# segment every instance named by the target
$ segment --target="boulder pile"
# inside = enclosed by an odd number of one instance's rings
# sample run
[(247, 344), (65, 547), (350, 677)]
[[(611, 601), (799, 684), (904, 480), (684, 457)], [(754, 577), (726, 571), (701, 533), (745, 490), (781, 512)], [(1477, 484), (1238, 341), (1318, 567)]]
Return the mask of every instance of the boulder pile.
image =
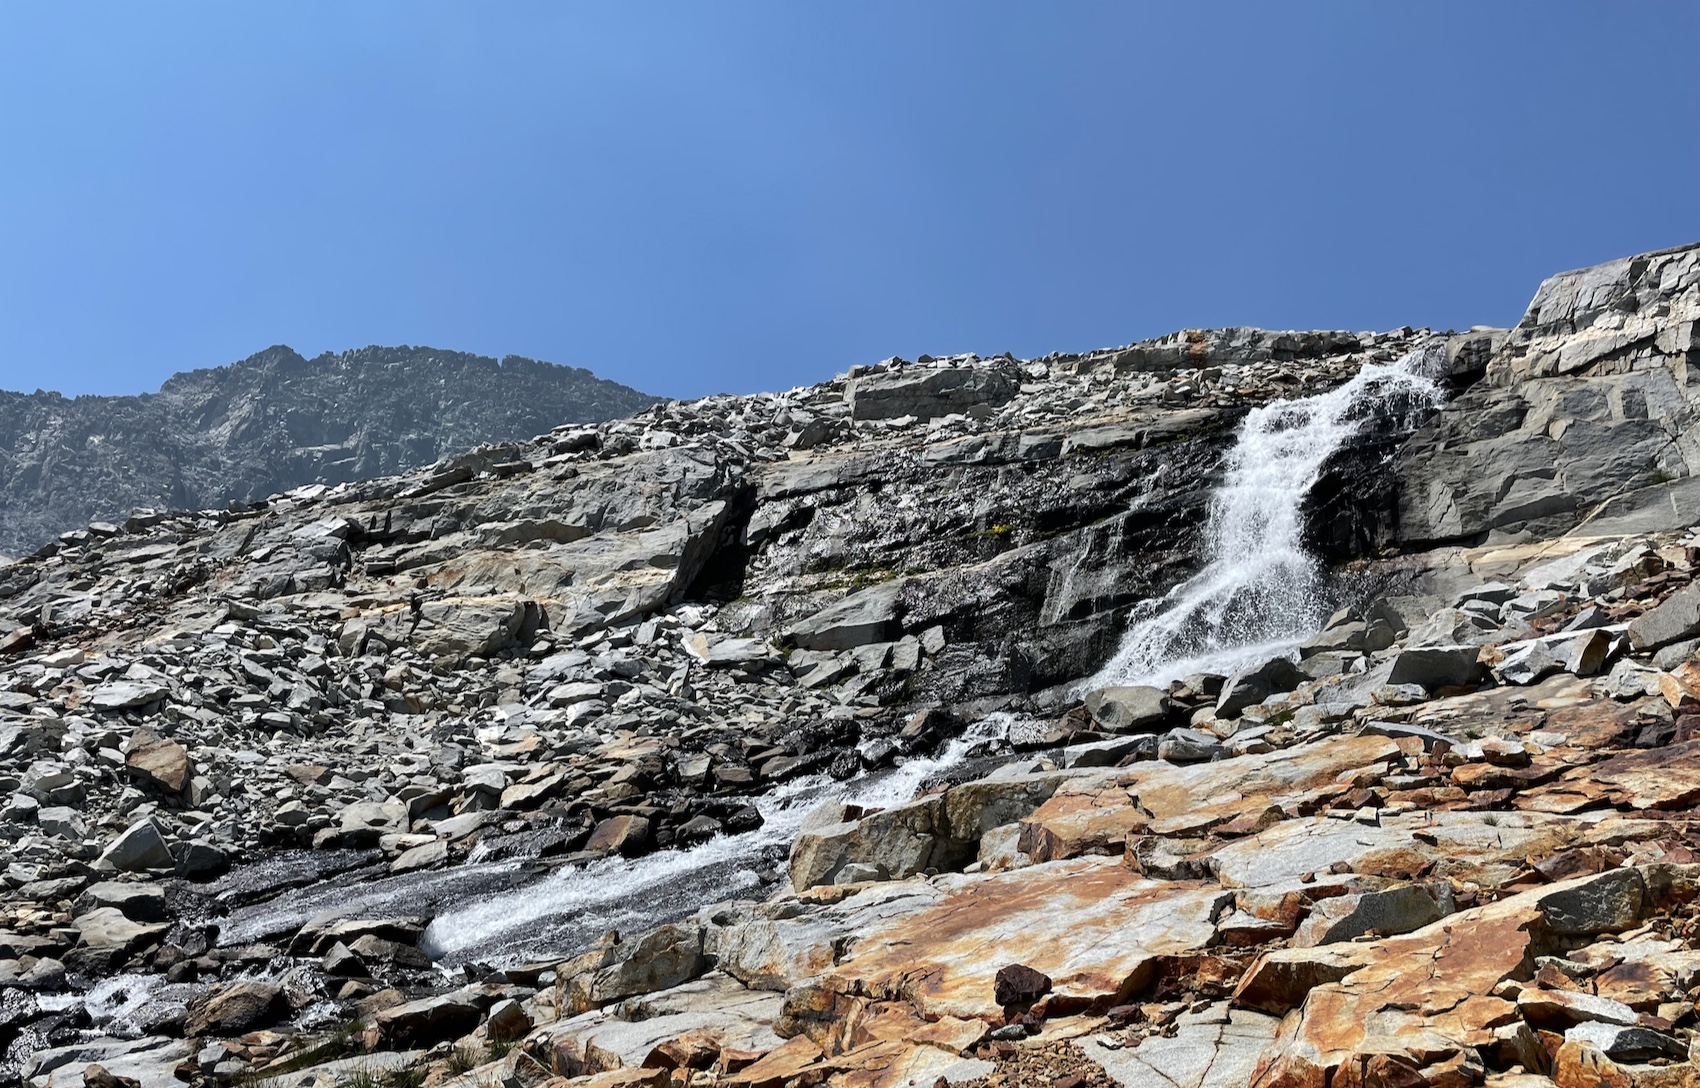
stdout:
[[(30, 1085), (526, 1085), (1262, 1085), (1674, 1085), (1700, 1082), (1688, 1049), (1699, 1033), (1700, 513), (1684, 506), (1691, 336), (1700, 312), (1700, 250), (1690, 247), (1554, 279), (1518, 328), (1444, 338), (1454, 401), (1440, 412), (1378, 420), (1326, 470), (1344, 481), (1310, 509), (1321, 543), (1360, 548), (1338, 580), (1338, 611), (1290, 658), (1149, 687), (1091, 685), (1132, 608), (1196, 571), (1209, 495), (1240, 414), (1266, 400), (1323, 391), (1436, 335), (1196, 331), (1090, 355), (894, 360), (786, 394), (661, 404), (629, 419), (471, 451), (407, 476), (301, 489), (223, 511), (140, 511), (125, 523), (91, 525), (0, 571), (0, 828), (11, 843), (0, 915), (0, 1045)], [(776, 849), (755, 848), (738, 880), (693, 899), (636, 900), (613, 932), (565, 920), (547, 951), (446, 958), (428, 936), (433, 918), (743, 840), (804, 795), (820, 799)], [(1513, 394), (1532, 404), (1604, 403), (1596, 426), (1667, 431), (1666, 479), (1560, 457), (1542, 478), (1496, 443)], [(937, 766), (913, 794), (871, 805), (831, 788), (903, 767)], [(1519, 505), (1536, 478), (1591, 502)], [(1576, 424), (1558, 411), (1540, 425), (1560, 439)], [(1432, 483), (1455, 456), (1488, 460)]]

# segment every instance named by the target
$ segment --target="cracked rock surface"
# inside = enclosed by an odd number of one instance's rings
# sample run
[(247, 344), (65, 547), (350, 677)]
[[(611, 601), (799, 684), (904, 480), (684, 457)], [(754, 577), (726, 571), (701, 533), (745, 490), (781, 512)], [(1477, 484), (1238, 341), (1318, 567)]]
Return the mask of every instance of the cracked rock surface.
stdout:
[[(1222, 1086), (1693, 1084), (1700, 972), (1700, 801), (1699, 517), (1685, 499), (1700, 252), (1691, 246), (1553, 278), (1516, 329), (1459, 334), (1195, 331), (1081, 356), (893, 360), (789, 393), (655, 405), (630, 418), (467, 451), (410, 474), (279, 493), (240, 511), (176, 511), (83, 531), (0, 571), (0, 825), (11, 844), (0, 924), (0, 1040), (31, 1085), (368, 1084)], [(1337, 565), (1338, 613), (1289, 660), (1230, 677), (1191, 675), (1158, 689), (1081, 687), (1112, 652), (1134, 602), (1169, 591), (1202, 564), (1202, 520), (1238, 419), (1251, 405), (1335, 387), (1362, 367), (1438, 342), (1454, 398), (1439, 411), (1388, 411), (1332, 459), (1306, 508), (1312, 546)]]

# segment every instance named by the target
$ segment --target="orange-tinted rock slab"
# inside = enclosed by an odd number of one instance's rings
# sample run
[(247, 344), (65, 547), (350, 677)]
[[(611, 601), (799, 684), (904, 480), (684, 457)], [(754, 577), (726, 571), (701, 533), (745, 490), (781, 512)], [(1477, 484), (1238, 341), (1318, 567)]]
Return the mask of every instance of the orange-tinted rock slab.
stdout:
[(849, 958), (822, 978), (822, 988), (878, 1000), (906, 1000), (920, 1016), (930, 1020), (948, 1016), (1001, 1022), (1003, 1012), (994, 999), (994, 976), (1004, 966), (1020, 963), (1049, 975), (1053, 981), (1052, 1001), (1083, 1005), (1110, 1005), (1146, 982), (1158, 957), (1205, 949), (1214, 938), (1213, 920), (1228, 894), (1218, 887), (1197, 882), (1150, 881), (1133, 874), (1114, 859), (1077, 859), (1029, 867), (1012, 873), (955, 877), (940, 881), (947, 893), (939, 903), (864, 935)]

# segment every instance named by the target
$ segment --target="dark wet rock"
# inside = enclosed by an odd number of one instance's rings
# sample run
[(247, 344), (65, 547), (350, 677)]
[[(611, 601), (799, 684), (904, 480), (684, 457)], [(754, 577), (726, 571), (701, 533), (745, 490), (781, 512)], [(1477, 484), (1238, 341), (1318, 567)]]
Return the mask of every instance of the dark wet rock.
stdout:
[(631, 855), (643, 852), (650, 844), (651, 825), (648, 819), (638, 816), (624, 815), (612, 817), (600, 822), (592, 832), (584, 847), (587, 851), (599, 853), (618, 853)]

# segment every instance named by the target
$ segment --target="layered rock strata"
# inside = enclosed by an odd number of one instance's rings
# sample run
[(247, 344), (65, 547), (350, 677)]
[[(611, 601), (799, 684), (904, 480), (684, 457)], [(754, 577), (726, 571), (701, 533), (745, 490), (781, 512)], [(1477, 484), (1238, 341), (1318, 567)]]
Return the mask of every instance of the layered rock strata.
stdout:
[[(1453, 401), (1437, 415), (1380, 419), (1337, 455), (1308, 512), (1318, 540), (1349, 561), (1336, 615), (1289, 662), (1077, 697), (1075, 685), (1110, 654), (1129, 607), (1195, 572), (1207, 499), (1239, 414), (1266, 399), (1315, 392), (1434, 340), (1430, 334), (1198, 332), (1080, 357), (895, 361), (782, 395), (660, 405), (632, 419), (476, 450), (406, 476), (284, 493), (241, 513), (184, 513), (86, 533), (1, 572), (9, 899), (0, 926), (1, 1031), (32, 1085), (211, 1082), (659, 1085), (1656, 1085), (1690, 1083), (1700, 954), (1693, 806), (1700, 797), (1700, 615), (1691, 585), (1700, 549), (1679, 495), (1688, 462), (1670, 459), (1661, 482), (1557, 452), (1540, 478), (1503, 441), (1510, 397), (1554, 405), (1541, 433), (1561, 441), (1568, 395), (1612, 408), (1591, 422), (1631, 450), (1654, 419), (1681, 452), (1685, 408), (1653, 413), (1645, 383), (1669, 382), (1683, 402), (1700, 289), (1693, 247), (1554, 278), (1518, 329), (1446, 338)], [(754, 844), (695, 901), (633, 880), (740, 842)], [(592, 912), (524, 912), (623, 879), (634, 889), (614, 933)], [(1561, 512), (1522, 502), (1533, 478), (1589, 500)], [(856, 782), (911, 782), (919, 789), (867, 803)], [(783, 802), (825, 793), (805, 819)]]

